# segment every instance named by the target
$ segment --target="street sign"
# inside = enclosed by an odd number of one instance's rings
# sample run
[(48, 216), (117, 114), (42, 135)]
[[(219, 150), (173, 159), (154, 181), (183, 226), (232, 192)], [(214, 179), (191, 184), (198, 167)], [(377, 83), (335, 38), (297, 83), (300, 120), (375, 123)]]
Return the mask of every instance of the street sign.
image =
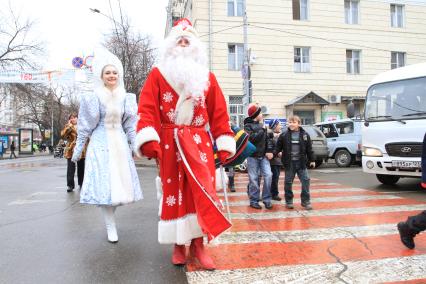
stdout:
[(287, 122), (286, 118), (268, 118), (264, 119), (264, 125), (269, 125), (269, 122), (274, 119), (278, 119), (279, 120), (282, 127), (285, 127), (286, 125), (286, 120)]
[(84, 64), (84, 59), (80, 57), (74, 57), (72, 60), (72, 65), (76, 68), (81, 68)]

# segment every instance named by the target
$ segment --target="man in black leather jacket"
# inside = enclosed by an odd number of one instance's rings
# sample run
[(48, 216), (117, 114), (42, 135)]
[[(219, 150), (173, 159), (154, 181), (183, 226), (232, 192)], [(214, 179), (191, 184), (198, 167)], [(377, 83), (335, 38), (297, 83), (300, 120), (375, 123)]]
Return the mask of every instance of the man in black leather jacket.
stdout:
[(247, 165), (249, 180), (248, 192), (250, 200), (250, 207), (257, 209), (261, 209), (259, 202), (260, 198), (259, 171), (264, 180), (262, 195), (262, 200), (266, 209), (272, 209), (271, 196), (270, 188), (271, 189), (272, 174), (269, 161), (269, 160), (273, 158), (273, 142), (269, 136), (266, 129), (261, 122), (263, 118), (261, 111), (260, 106), (256, 104), (251, 104), (248, 108), (248, 116), (244, 121), (244, 129), (249, 135), (249, 141), (256, 146), (256, 151), (252, 156), (247, 158)]

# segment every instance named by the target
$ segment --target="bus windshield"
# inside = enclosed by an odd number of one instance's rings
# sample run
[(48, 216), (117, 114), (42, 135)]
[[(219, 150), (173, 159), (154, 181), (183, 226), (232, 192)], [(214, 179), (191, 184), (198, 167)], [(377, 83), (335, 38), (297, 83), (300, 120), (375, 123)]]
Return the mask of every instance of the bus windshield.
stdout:
[(426, 77), (422, 77), (420, 78), (410, 79), (383, 83), (374, 85), (368, 90), (365, 108), (365, 121), (374, 121), (397, 120), (426, 118)]

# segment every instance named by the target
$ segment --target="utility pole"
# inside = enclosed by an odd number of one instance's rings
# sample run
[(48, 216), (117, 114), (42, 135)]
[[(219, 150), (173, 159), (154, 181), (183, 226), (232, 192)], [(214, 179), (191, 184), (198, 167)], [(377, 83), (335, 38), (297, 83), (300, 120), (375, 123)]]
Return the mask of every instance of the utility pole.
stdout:
[(248, 105), (251, 101), (249, 86), (249, 79), (250, 73), (249, 60), (248, 37), (248, 31), (247, 8), (247, 0), (243, 0), (243, 25), (244, 47), (244, 56), (242, 69), (243, 79), (243, 92), (244, 94), (243, 99), (244, 113), (247, 114), (247, 111)]

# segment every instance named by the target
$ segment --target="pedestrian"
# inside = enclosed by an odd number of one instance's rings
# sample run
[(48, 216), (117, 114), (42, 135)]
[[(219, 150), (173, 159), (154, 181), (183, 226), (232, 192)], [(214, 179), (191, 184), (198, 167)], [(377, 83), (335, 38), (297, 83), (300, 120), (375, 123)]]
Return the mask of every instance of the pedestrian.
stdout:
[[(426, 210), (417, 215), (408, 217), (406, 222), (398, 222), (397, 226), (400, 236), (401, 241), (407, 248), (411, 249), (415, 249), (414, 237), (418, 234), (426, 229)], [(425, 133), (423, 141), (421, 161), (422, 176), (421, 183), (421, 187), (426, 188), (426, 133)]]
[[(190, 252), (204, 269), (211, 270), (216, 268), (203, 243), (203, 236), (207, 235), (209, 241), (218, 236), (232, 226), (221, 211), (215, 188), (215, 164), (212, 145), (216, 143), (218, 159), (223, 162), (235, 153), (234, 135), (229, 125), (229, 118), (225, 98), (215, 77), (208, 69), (206, 50), (191, 23), (188, 19), (180, 19), (173, 27), (168, 36), (164, 39), (158, 64), (150, 73), (141, 92), (139, 103), (139, 118), (135, 150), (137, 155), (156, 159), (159, 166), (163, 192), (160, 218), (158, 226), (158, 238), (160, 244), (174, 244), (172, 263), (176, 265), (186, 264), (186, 249), (185, 244), (190, 243)], [(206, 130), (207, 123), (212, 139)]]
[(280, 136), (282, 128), (280, 121), (277, 119), (272, 119), (269, 123), (269, 134), (273, 142), (274, 152), (274, 158), (270, 160), (271, 170), (272, 174), (271, 191), (272, 200), (280, 201), (283, 200), (279, 196), (279, 190), (278, 188), (280, 173), (282, 165), (281, 159), (282, 158), (278, 157), (278, 154), (275, 150), (278, 138)]
[(137, 120), (137, 106), (135, 94), (126, 93), (123, 80), (123, 67), (119, 59), (107, 50), (99, 49), (94, 52), (93, 68), (94, 91), (82, 96), (78, 117), (77, 132), (77, 140), (72, 159), (75, 163), (81, 158), (86, 142), (91, 138), (87, 148), (84, 180), (80, 194), (80, 203), (100, 206), (103, 213), (107, 231), (108, 241), (114, 243), (118, 241), (114, 212), (117, 206), (128, 204), (143, 199), (138, 176), (132, 154), (132, 147), (135, 137), (135, 127)]
[(271, 188), (272, 174), (269, 160), (273, 159), (273, 143), (268, 135), (266, 127), (263, 126), (263, 117), (260, 106), (257, 104), (251, 104), (248, 108), (248, 116), (244, 121), (244, 129), (249, 135), (249, 141), (256, 147), (256, 151), (251, 156), (247, 158), (247, 167), (249, 178), (248, 193), (250, 201), (250, 207), (257, 209), (263, 208), (259, 205), (260, 197), (260, 174), (263, 178), (263, 182), (262, 201), (266, 209), (272, 209), (271, 196)]
[[(61, 137), (67, 141), (63, 156), (67, 159), (67, 192), (72, 192), (75, 187), (75, 183), (74, 178), (77, 164), (77, 176), (79, 189), (80, 191), (82, 186), (84, 177), (85, 157), (85, 153), (86, 147), (84, 147), (82, 154), (78, 162), (75, 163), (71, 160), (76, 143), (77, 139), (77, 127), (78, 117), (76, 113), (72, 113), (69, 115), (68, 122), (64, 128), (61, 132)], [(57, 149), (62, 148), (63, 140), (60, 140), (58, 144)]]
[(310, 179), (307, 167), (308, 164), (311, 168), (315, 168), (315, 163), (313, 159), (312, 144), (309, 134), (301, 127), (301, 119), (295, 115), (288, 118), (288, 129), (279, 136), (276, 147), (276, 151), (281, 156), (281, 160), (285, 169), (285, 179), (284, 192), (286, 208), (290, 209), (294, 209), (293, 200), (293, 195), (292, 186), (296, 173), (301, 183), (302, 187), (301, 194), (301, 206), (308, 210), (313, 209), (311, 204), (309, 186), (310, 188)]
[(10, 159), (12, 159), (12, 155), (16, 160), (17, 157), (15, 153), (16, 145), (15, 147), (15, 142), (14, 140), (11, 142), (10, 149), (11, 152), (9, 160)]

